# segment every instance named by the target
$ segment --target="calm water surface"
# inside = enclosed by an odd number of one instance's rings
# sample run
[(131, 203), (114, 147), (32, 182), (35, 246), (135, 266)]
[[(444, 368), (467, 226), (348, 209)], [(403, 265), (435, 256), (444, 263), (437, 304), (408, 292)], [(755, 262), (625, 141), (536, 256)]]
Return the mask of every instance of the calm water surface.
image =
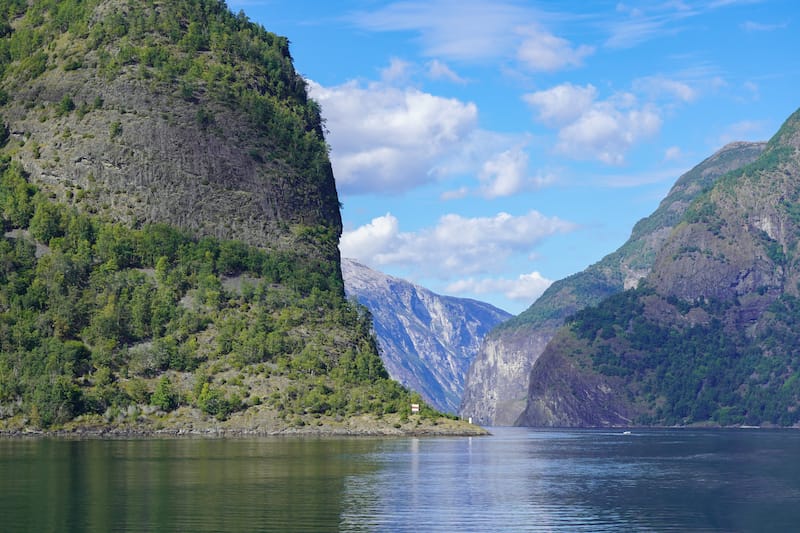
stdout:
[(619, 531), (798, 531), (800, 527), (800, 431), (751, 430), (701, 431), (695, 430), (621, 431), (547, 431), (518, 428), (495, 428), (490, 438), (176, 440), (52, 440), (0, 439), (0, 532), (210, 531), (529, 531), (590, 532)]

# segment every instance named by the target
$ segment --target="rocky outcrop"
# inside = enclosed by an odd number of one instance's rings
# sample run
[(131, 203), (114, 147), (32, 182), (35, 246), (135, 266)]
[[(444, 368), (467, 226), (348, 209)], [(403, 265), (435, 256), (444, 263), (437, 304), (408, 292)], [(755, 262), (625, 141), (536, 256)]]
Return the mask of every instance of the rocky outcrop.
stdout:
[(163, 3), (132, 0), (62, 0), (6, 3), (0, 25), (0, 279), (0, 415), (0, 432), (72, 431), (78, 434), (153, 434), (163, 429), (176, 434), (271, 434), (288, 432), (354, 434), (434, 434), (441, 425), (446, 433), (463, 433), (468, 423), (446, 419), (423, 401), (418, 414), (410, 409), (420, 398), (390, 379), (380, 358), (370, 318), (345, 298), (338, 247), (342, 225), (319, 105), (307, 97), (306, 83), (294, 70), (287, 40), (232, 12), (219, 0), (172, 0)]
[(800, 274), (800, 206), (800, 111), (788, 119), (757, 160), (720, 178), (687, 207), (675, 228), (659, 248), (651, 271), (638, 289), (610, 298), (575, 315), (570, 324), (561, 329), (532, 368), (527, 409), (518, 420), (520, 424), (542, 426), (589, 426), (703, 424), (793, 425), (799, 422), (800, 389), (796, 386), (800, 361), (797, 317)]
[(346, 293), (370, 310), (384, 363), (391, 377), (421, 394), (423, 398), (442, 411), (455, 413), (461, 400), (465, 374), (485, 334), (499, 323), (511, 317), (508, 313), (485, 303), (473, 300), (439, 295), (412, 283), (377, 272), (353, 260), (344, 258), (342, 264)]
[[(9, 97), (2, 109), (2, 118), (8, 129), (13, 158), (21, 162), (33, 181), (57, 200), (75, 205), (80, 210), (137, 227), (149, 223), (164, 223), (183, 228), (197, 235), (239, 240), (265, 248), (304, 249), (314, 254), (320, 252), (296, 236), (306, 227), (328, 227), (335, 238), (328, 241), (325, 257), (336, 259), (335, 241), (342, 228), (334, 177), (326, 156), (317, 105), (307, 99), (303, 80), (294, 71), (285, 39), (265, 32), (248, 45), (254, 48), (239, 55), (233, 44), (254, 35), (247, 25), (225, 37), (231, 41), (226, 51), (205, 43), (189, 54), (183, 41), (170, 40), (154, 26), (172, 17), (182, 18), (181, 5), (151, 9), (127, 0), (85, 2), (86, 35), (71, 31), (48, 45), (43, 72), (35, 76), (7, 68), (2, 88)], [(232, 18), (223, 5), (206, 9), (204, 25)], [(213, 79), (207, 72), (227, 72), (237, 68), (236, 80)], [(272, 39), (273, 46), (268, 56), (255, 57), (256, 48)], [(285, 131), (276, 131), (257, 110), (270, 109), (269, 117)], [(298, 136), (314, 149), (308, 149), (292, 139), (293, 146), (283, 137)], [(31, 25), (31, 16), (13, 22), (18, 26)], [(266, 86), (271, 83), (285, 87), (283, 94)], [(281, 68), (271, 73), (266, 64)], [(308, 151), (299, 156), (290, 150)], [(230, 20), (231, 28), (242, 23)]]
[(694, 198), (705, 190), (719, 177), (732, 170), (754, 161), (764, 149), (765, 143), (740, 143), (729, 144), (679, 178), (668, 195), (653, 214), (637, 223), (628, 241), (619, 249), (584, 271), (554, 283), (532, 306), (518, 316), (506, 322), (488, 334), (467, 375), (463, 402), (459, 410), (461, 416), (470, 417), (484, 425), (511, 425), (522, 412), (528, 399), (529, 374), (544, 348), (567, 317), (586, 306), (595, 305), (608, 296), (637, 285), (651, 270), (657, 253)]

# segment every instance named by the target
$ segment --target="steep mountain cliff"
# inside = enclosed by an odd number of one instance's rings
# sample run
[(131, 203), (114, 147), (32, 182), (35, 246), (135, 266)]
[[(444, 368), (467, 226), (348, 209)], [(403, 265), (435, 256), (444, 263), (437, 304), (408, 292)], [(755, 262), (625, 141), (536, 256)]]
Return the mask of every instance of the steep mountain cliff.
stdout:
[[(440, 416), (426, 405), (417, 420), (409, 419), (409, 403), (420, 399), (391, 380), (381, 362), (368, 314), (345, 300), (338, 251), (342, 220), (318, 105), (307, 97), (304, 81), (294, 70), (286, 38), (270, 33), (215, 0), (142, 1), (138, 0), (4, 0), (0, 10), (0, 429), (63, 426), (187, 431), (207, 429), (266, 432), (328, 428), (335, 431), (422, 431)], [(363, 414), (369, 421), (355, 428), (349, 423)]]
[(293, 69), (287, 40), (231, 14), (221, 2), (78, 1), (7, 2), (4, 38), (3, 117), (9, 131), (10, 151), (24, 166), (34, 183), (56, 198), (86, 211), (137, 227), (152, 222), (168, 223), (202, 235), (240, 239), (250, 244), (289, 247), (304, 243), (292, 236), (291, 227), (303, 226), (328, 228), (336, 237), (341, 225), (335, 184), (327, 156), (317, 104), (307, 98), (304, 81)]
[(679, 178), (668, 195), (653, 214), (637, 223), (629, 239), (621, 248), (585, 270), (555, 283), (529, 308), (518, 316), (502, 324), (488, 334), (468, 372), (460, 414), (486, 425), (512, 425), (525, 408), (527, 402), (528, 378), (532, 367), (566, 317), (587, 306), (595, 305), (607, 296), (635, 286), (650, 271), (658, 251), (693, 199), (723, 174), (753, 161), (759, 156), (765, 147), (765, 143), (734, 143), (726, 146)]
[(545, 350), (531, 371), (528, 405), (518, 422), (525, 425), (598, 426), (642, 424), (662, 425), (708, 423), (723, 425), (746, 424), (796, 425), (800, 419), (800, 339), (798, 335), (800, 260), (800, 112), (794, 113), (771, 140), (757, 160), (718, 179), (688, 207), (667, 240), (661, 245), (652, 270), (637, 289), (618, 294), (575, 314)]
[(343, 258), (342, 267), (346, 294), (356, 299), (370, 310), (383, 361), (391, 377), (413, 390), (417, 391), (436, 408), (446, 412), (456, 412), (460, 402), (466, 373), (485, 334), (499, 323), (510, 318), (510, 314), (485, 303), (473, 300), (439, 295), (412, 283), (377, 272), (355, 261)]

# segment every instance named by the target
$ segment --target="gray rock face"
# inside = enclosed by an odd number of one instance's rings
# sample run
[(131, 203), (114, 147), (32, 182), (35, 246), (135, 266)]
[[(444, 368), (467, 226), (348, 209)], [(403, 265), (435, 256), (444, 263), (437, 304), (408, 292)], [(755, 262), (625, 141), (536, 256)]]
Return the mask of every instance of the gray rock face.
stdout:
[[(219, 238), (237, 238), (256, 245), (275, 242), (288, 233), (282, 225), (340, 223), (332, 175), (318, 190), (303, 186), (311, 180), (281, 160), (260, 161), (256, 155), (274, 150), (242, 114), (211, 101), (201, 105), (172, 95), (153, 92), (144, 83), (123, 76), (111, 81), (96, 78), (83, 71), (48, 73), (36, 80), (33, 90), (18, 92), (16, 100), (3, 110), (14, 141), (27, 141), (19, 156), (33, 180), (61, 199), (88, 211), (131, 224), (163, 222)], [(81, 117), (76, 113), (44, 120), (65, 94), (82, 104), (102, 97), (103, 106)], [(200, 108), (213, 117), (213, 126), (200, 128), (196, 116)], [(48, 102), (47, 106), (30, 110), (24, 108), (27, 101)]]
[(528, 398), (529, 375), (535, 363), (566, 317), (589, 305), (595, 305), (608, 296), (633, 287), (651, 271), (658, 252), (693, 199), (713, 184), (715, 180), (724, 174), (754, 161), (764, 151), (765, 143), (739, 143), (729, 144), (680, 177), (654, 213), (636, 224), (628, 241), (619, 249), (583, 271), (555, 283), (526, 311), (504, 323), (488, 334), (467, 375), (463, 400), (459, 413), (483, 425), (513, 425), (524, 409)]
[(508, 313), (480, 301), (438, 295), (412, 283), (377, 272), (346, 257), (341, 263), (347, 297), (356, 299), (371, 311), (384, 363), (391, 377), (421, 394), (426, 401), (443, 411), (454, 413), (460, 404), (466, 372), (483, 338), (491, 328), (512, 316)]
[(598, 427), (629, 425), (737, 424), (796, 426), (800, 423), (797, 413), (800, 391), (797, 387), (798, 345), (797, 308), (800, 278), (798, 236), (800, 232), (800, 110), (789, 118), (755, 161), (723, 176), (697, 196), (656, 251), (651, 270), (638, 290), (617, 294), (577, 316), (573, 326), (561, 328), (532, 367), (527, 409), (516, 422), (520, 425)]
[[(42, 58), (43, 69), (31, 71), (21, 57), (5, 66), (0, 77), (2, 123), (9, 133), (7, 153), (24, 167), (32, 182), (53, 199), (87, 213), (135, 227), (158, 222), (180, 227), (195, 235), (238, 240), (272, 250), (307, 251), (317, 260), (339, 262), (336, 241), (341, 231), (341, 218), (333, 173), (327, 157), (318, 105), (309, 101), (302, 78), (294, 71), (286, 39), (235, 20), (222, 3), (204, 2), (190, 18), (200, 28), (212, 21), (226, 44), (253, 38), (253, 47), (181, 44), (181, 25), (191, 26), (182, 5), (124, 0), (104, 0), (100, 2), (76, 3), (69, 31), (55, 39), (50, 24), (56, 4), (21, 10), (2, 39), (24, 27), (50, 42), (32, 44)], [(175, 32), (164, 30), (167, 20), (182, 21)], [(73, 32), (72, 23), (85, 29)], [(321, 247), (314, 240), (325, 240)]]

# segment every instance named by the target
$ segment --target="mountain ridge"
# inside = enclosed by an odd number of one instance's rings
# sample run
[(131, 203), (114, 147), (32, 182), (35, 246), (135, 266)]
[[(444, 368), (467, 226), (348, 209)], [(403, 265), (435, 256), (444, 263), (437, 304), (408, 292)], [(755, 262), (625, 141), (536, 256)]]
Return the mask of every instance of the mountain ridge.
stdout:
[(463, 391), (464, 378), (481, 340), (489, 329), (512, 315), (489, 304), (475, 300), (440, 295), (413, 283), (377, 272), (351, 259), (343, 258), (342, 267), (346, 293), (371, 311), (376, 335), (381, 349), (381, 356), (391, 377), (415, 391), (441, 411), (453, 413), (458, 409)]
[(765, 147), (766, 143), (746, 143), (736, 142), (725, 146), (681, 176), (653, 214), (637, 222), (625, 244), (585, 270), (553, 283), (537, 301), (519, 315), (503, 323), (488, 334), (469, 371), (460, 413), (486, 425), (513, 425), (526, 406), (528, 390), (528, 376), (536, 361), (565, 319), (585, 306), (597, 304), (603, 299), (627, 288), (635, 287), (650, 269), (655, 259), (655, 251), (666, 238), (691, 199), (700, 194), (718, 177), (755, 159)]
[(659, 252), (652, 271), (639, 288), (608, 298), (596, 306), (579, 311), (557, 335), (531, 370), (528, 406), (517, 422), (524, 425), (592, 426), (709, 424), (714, 425), (797, 425), (800, 396), (797, 380), (798, 359), (795, 315), (798, 309), (798, 237), (800, 230), (798, 177), (800, 170), (800, 110), (792, 114), (768, 143), (760, 158), (721, 177), (693, 201)]

